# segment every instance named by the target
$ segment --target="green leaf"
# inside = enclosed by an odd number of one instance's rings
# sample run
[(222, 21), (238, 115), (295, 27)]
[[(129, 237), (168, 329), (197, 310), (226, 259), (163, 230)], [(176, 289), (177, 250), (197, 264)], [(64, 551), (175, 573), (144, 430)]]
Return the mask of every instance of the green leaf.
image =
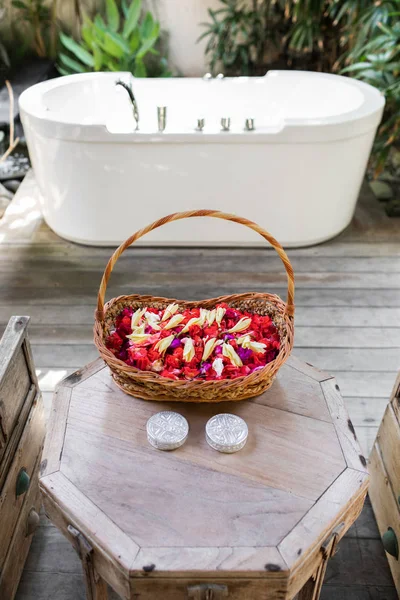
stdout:
[(124, 25), (122, 34), (125, 39), (128, 39), (132, 33), (136, 28), (138, 23), (141, 11), (142, 4), (142, 0), (134, 0), (129, 7), (127, 16)]
[(72, 73), (66, 69), (65, 69), (59, 65), (56, 65), (56, 67), (59, 73), (64, 76), (66, 75), (70, 75)]
[(106, 25), (101, 15), (99, 14), (97, 14), (94, 19), (94, 24), (100, 29), (104, 31), (106, 30)]
[(152, 14), (149, 12), (147, 12), (143, 21), (140, 27), (141, 38), (145, 39), (152, 35), (151, 34), (153, 30), (154, 24), (155, 23)]
[(63, 46), (71, 52), (83, 63), (87, 66), (92, 67), (94, 66), (94, 61), (92, 55), (85, 49), (81, 46), (72, 38), (60, 32), (60, 39)]
[(120, 23), (120, 17), (118, 8), (115, 0), (106, 0), (106, 9), (107, 21), (111, 31), (116, 32), (118, 31)]
[(27, 10), (28, 8), (28, 6), (21, 0), (13, 0), (12, 2), (12, 6), (16, 8), (22, 9), (23, 10)]
[(160, 28), (160, 24), (156, 23), (151, 34), (148, 38), (149, 39), (144, 40), (137, 55), (138, 58), (143, 58), (145, 55), (149, 50), (156, 42), (159, 36)]
[(63, 65), (67, 67), (74, 73), (82, 73), (86, 72), (84, 67), (79, 63), (73, 59), (66, 55), (62, 53), (59, 53), (59, 58)]
[(360, 62), (349, 66), (342, 70), (342, 73), (357, 71), (370, 68), (372, 64), (368, 62)]
[(128, 16), (128, 14), (129, 8), (126, 0), (122, 0), (121, 3), (122, 10), (124, 18), (126, 19)]
[(106, 32), (102, 46), (105, 51), (112, 56), (116, 58), (122, 58), (126, 54), (130, 54), (130, 49), (126, 42), (121, 37), (114, 33)]
[(140, 59), (135, 61), (135, 66), (134, 73), (133, 73), (135, 77), (146, 77), (147, 73), (145, 66), (142, 60), (141, 61)]
[(81, 31), (81, 35), (84, 41), (87, 45), (87, 46), (91, 48), (94, 41), (94, 26), (91, 20), (86, 16), (85, 19), (84, 24), (82, 27)]
[(100, 71), (103, 64), (103, 54), (99, 46), (95, 43), (93, 45), (94, 66), (94, 71)]
[(136, 53), (140, 45), (140, 34), (139, 29), (135, 29), (131, 35), (129, 41), (129, 46), (132, 53)]

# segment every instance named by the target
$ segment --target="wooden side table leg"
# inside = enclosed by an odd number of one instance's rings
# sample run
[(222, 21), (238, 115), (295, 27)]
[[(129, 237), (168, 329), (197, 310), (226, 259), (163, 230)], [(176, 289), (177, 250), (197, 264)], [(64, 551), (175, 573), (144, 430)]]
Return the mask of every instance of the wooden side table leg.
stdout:
[(73, 545), (81, 560), (85, 578), (87, 600), (108, 600), (108, 592), (106, 583), (96, 572), (93, 565), (93, 548), (86, 539), (80, 532), (70, 525), (69, 524), (68, 530), (73, 538)]
[(335, 528), (331, 535), (324, 543), (321, 548), (322, 555), (322, 559), (315, 574), (308, 580), (298, 595), (298, 600), (317, 600), (319, 599), (329, 559), (334, 554), (336, 549), (340, 531), (344, 525), (342, 524)]

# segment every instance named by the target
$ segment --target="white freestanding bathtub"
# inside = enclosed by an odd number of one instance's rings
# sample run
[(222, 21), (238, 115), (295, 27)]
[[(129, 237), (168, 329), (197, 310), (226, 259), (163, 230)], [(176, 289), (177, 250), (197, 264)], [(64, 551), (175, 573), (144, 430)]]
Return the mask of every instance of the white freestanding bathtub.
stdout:
[[(135, 79), (128, 73), (96, 73), (68, 76), (35, 85), (23, 93), (20, 99), (21, 115), (34, 170), (42, 195), (42, 209), (45, 220), (56, 233), (67, 239), (89, 245), (117, 245), (139, 228), (171, 212), (201, 208), (210, 208), (238, 214), (256, 221), (286, 246), (304, 246), (324, 241), (341, 232), (351, 221), (373, 141), (384, 108), (384, 98), (375, 88), (350, 78), (310, 72), (271, 71), (261, 78), (229, 78), (207, 81), (195, 78)], [(143, 243), (217, 245), (257, 244), (264, 243), (253, 231), (228, 222), (209, 218), (177, 222), (156, 230), (143, 239)], [(115, 83), (120, 78), (131, 85), (137, 100), (140, 116), (139, 131), (135, 131), (132, 109), (127, 92)], [(158, 132), (157, 106), (167, 106), (167, 124), (164, 132)], [(230, 131), (221, 131), (221, 118), (231, 118)], [(254, 119), (255, 131), (244, 130), (246, 118)], [(205, 119), (204, 131), (196, 131), (197, 118)]]

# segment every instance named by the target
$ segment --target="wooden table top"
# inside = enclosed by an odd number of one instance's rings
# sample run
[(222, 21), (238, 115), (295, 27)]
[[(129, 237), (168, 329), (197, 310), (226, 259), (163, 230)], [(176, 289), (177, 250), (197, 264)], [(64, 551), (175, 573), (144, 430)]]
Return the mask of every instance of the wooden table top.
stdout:
[[(71, 375), (61, 383), (55, 395), (42, 466), (41, 487), (67, 515), (131, 572), (141, 571), (145, 565), (155, 565), (160, 573), (220, 570), (263, 575), (294, 569), (323, 538), (341, 514), (349, 510), (355, 498), (365, 492), (368, 477), (352, 424), (347, 415), (337, 384), (331, 376), (291, 357), (279, 372), (273, 386), (259, 397), (241, 402), (214, 404), (191, 404), (145, 401), (130, 397), (117, 388), (108, 369), (100, 359)], [(205, 424), (210, 417), (221, 412), (231, 412), (244, 418), (249, 428), (248, 443), (239, 453), (221, 454), (212, 449), (205, 441)], [(147, 441), (146, 422), (156, 411), (177, 410), (187, 418), (190, 428), (188, 441), (176, 451), (164, 452), (154, 449)]]

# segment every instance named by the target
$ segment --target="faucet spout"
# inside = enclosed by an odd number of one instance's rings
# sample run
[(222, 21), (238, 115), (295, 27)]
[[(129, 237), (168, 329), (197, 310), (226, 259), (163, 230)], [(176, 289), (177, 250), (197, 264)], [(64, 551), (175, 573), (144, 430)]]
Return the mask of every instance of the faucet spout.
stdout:
[(133, 111), (133, 115), (136, 125), (136, 130), (139, 130), (139, 111), (136, 99), (133, 92), (132, 87), (127, 84), (121, 80), (117, 80), (119, 81), (116, 81), (115, 85), (119, 85), (123, 87), (127, 92), (129, 96), (132, 106)]

